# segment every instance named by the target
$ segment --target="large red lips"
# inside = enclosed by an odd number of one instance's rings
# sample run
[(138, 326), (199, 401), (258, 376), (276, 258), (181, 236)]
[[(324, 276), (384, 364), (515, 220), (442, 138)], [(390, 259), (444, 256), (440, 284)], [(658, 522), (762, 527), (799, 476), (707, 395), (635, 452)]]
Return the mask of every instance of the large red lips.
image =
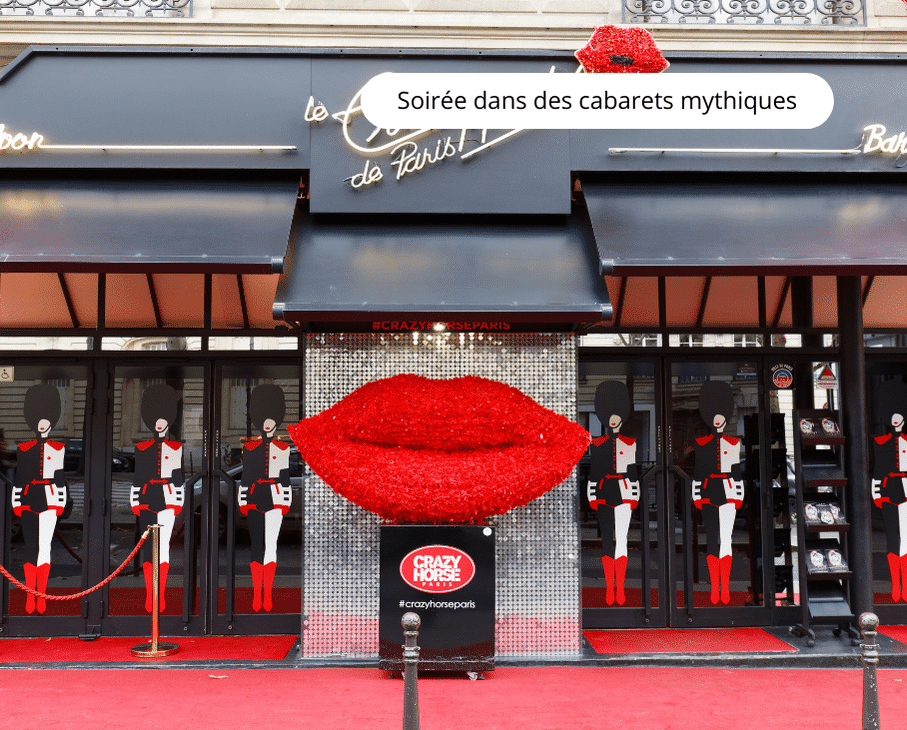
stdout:
[(589, 435), (581, 426), (543, 407), (517, 389), (501, 383), (477, 377), (435, 380), (413, 375), (400, 375), (366, 384), (329, 409), (287, 428), (305, 461), (334, 491), (360, 506), (392, 522), (425, 523), (473, 523), (530, 502), (567, 479), (589, 445)]

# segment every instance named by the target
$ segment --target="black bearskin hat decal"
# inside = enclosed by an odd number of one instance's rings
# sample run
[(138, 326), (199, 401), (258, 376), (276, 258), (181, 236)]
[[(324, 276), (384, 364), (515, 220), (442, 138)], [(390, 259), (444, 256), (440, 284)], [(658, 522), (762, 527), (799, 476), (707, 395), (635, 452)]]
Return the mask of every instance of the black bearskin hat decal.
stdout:
[(285, 416), (285, 398), (283, 390), (279, 386), (272, 384), (263, 384), (254, 388), (250, 396), (249, 409), (250, 420), (256, 428), (263, 432), (265, 420), (269, 418), (275, 420), (275, 426), (280, 426)]
[(39, 423), (43, 418), (50, 422), (51, 427), (55, 426), (61, 415), (61, 401), (59, 392), (55, 386), (48, 384), (38, 384), (29, 388), (25, 395), (24, 410), (25, 421), (31, 429), (37, 433)]
[(907, 384), (902, 379), (884, 381), (880, 384), (876, 393), (876, 413), (885, 425), (890, 427), (892, 416), (898, 412), (907, 419)]
[(699, 400), (699, 412), (706, 423), (712, 428), (714, 417), (719, 414), (723, 415), (729, 421), (734, 411), (734, 398), (731, 386), (723, 381), (707, 381), (701, 386)]
[(141, 410), (141, 416), (143, 421), (150, 430), (155, 431), (157, 419), (164, 419), (170, 428), (172, 427), (176, 419), (178, 411), (178, 394), (171, 386), (164, 384), (154, 384), (145, 389), (142, 397)]
[(620, 417), (622, 426), (626, 421), (631, 411), (631, 402), (629, 393), (625, 383), (618, 381), (604, 381), (597, 385), (594, 402), (595, 412), (602, 424), (603, 428), (607, 428), (610, 417), (615, 414)]

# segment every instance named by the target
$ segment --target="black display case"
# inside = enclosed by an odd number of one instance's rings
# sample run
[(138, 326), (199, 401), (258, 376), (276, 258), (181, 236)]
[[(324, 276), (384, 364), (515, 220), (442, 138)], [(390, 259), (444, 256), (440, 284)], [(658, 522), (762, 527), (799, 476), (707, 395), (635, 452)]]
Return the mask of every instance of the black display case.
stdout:
[(400, 623), (404, 613), (413, 612), (419, 615), (421, 622), (417, 644), (420, 648), (419, 669), (481, 673), (494, 670), (495, 632), (495, 527), (480, 525), (385, 525), (380, 528), (379, 668), (393, 672), (402, 672), (403, 630)]
[(832, 625), (836, 636), (846, 631), (854, 645), (860, 644), (860, 636), (850, 604), (849, 580), (852, 576), (845, 537), (849, 527), (845, 507), (847, 480), (844, 474), (843, 452), (844, 440), (838, 412), (825, 410), (802, 410), (794, 412), (794, 435), (796, 470), (797, 525), (800, 599), (802, 611), (801, 623), (792, 628), (793, 634), (807, 637), (807, 646), (813, 646), (816, 640), (812, 625)]

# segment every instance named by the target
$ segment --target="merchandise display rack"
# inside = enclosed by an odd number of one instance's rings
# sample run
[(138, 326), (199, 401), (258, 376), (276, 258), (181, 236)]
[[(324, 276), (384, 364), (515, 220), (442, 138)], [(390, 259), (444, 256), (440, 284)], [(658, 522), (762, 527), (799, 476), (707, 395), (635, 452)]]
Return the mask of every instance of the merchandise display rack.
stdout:
[(849, 527), (844, 506), (847, 480), (844, 474), (843, 453), (844, 437), (841, 431), (838, 411), (824, 410), (794, 410), (794, 439), (796, 474), (796, 498), (800, 603), (802, 610), (801, 623), (791, 628), (794, 635), (807, 637), (806, 645), (812, 647), (815, 643), (814, 625), (833, 625), (836, 637), (846, 631), (854, 645), (860, 644), (860, 636), (849, 601), (849, 581), (852, 576), (845, 537)]

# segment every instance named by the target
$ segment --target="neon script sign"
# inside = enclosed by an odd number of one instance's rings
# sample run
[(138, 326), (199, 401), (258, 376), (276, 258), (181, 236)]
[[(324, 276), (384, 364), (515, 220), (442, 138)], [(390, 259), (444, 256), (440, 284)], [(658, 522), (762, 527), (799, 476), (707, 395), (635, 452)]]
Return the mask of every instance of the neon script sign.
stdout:
[(14, 133), (7, 131), (4, 124), (0, 124), (0, 151), (11, 150), (24, 150), (22, 149), (34, 150), (43, 147), (44, 139), (43, 135), (33, 131), (30, 137), (21, 133)]
[[(372, 127), (368, 134), (356, 124), (357, 119), (363, 120), (360, 88), (343, 111), (331, 114), (324, 104), (315, 101), (310, 95), (304, 115), (305, 121), (319, 123), (331, 118), (341, 123), (341, 133), (348, 146), (367, 157), (362, 170), (344, 179), (355, 190), (379, 183), (385, 176), (385, 168), (370, 158), (385, 153), (389, 154), (392, 173), (398, 181), (408, 175), (431, 167), (451, 158), (466, 160), (502, 142), (523, 130), (514, 128), (489, 139), (487, 129), (480, 130), (479, 140), (468, 137), (469, 130), (465, 129), (449, 134), (426, 128), (414, 130), (387, 129)], [(439, 134), (434, 140), (426, 144), (422, 140), (433, 133)]]
[(33, 131), (30, 137), (24, 134), (7, 131), (5, 124), (0, 124), (0, 152), (9, 151), (62, 151), (91, 152), (95, 151), (114, 152), (241, 152), (255, 151), (264, 152), (289, 152), (297, 150), (296, 146), (278, 145), (187, 145), (183, 144), (167, 145), (150, 145), (142, 144), (134, 145), (112, 144), (87, 145), (81, 144), (48, 144), (42, 134)]
[(863, 154), (878, 153), (896, 156), (896, 167), (904, 167), (907, 163), (907, 132), (903, 131), (896, 135), (886, 136), (887, 130), (883, 124), (871, 124), (864, 128), (863, 146), (862, 150)]

